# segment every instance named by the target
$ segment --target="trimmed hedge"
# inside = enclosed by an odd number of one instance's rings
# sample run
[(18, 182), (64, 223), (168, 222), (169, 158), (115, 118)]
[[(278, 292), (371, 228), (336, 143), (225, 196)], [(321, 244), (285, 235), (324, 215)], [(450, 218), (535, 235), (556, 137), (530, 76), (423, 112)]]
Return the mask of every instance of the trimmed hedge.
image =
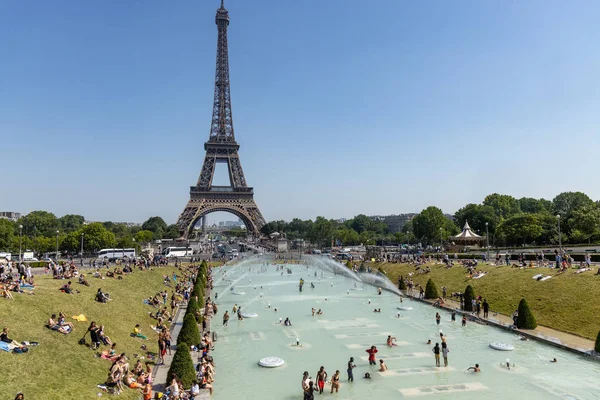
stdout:
[(182, 342), (197, 346), (201, 341), (201, 337), (196, 318), (194, 314), (186, 314), (184, 318), (182, 327), (177, 339), (178, 346)]
[(174, 375), (180, 380), (185, 388), (190, 388), (193, 382), (196, 378), (195, 370), (192, 358), (189, 349), (190, 347), (187, 343), (178, 341), (177, 349), (172, 361), (167, 377), (167, 382), (171, 382)]
[(436, 285), (435, 284), (432, 280), (433, 279), (429, 279), (427, 282), (425, 290), (425, 299), (435, 299), (439, 298), (438, 290)]
[(49, 264), (48, 262), (42, 261), (37, 261), (29, 262), (25, 261), (25, 264), (30, 266), (33, 268), (46, 268)]
[(468, 285), (465, 290), (464, 293), (463, 297), (464, 301), (464, 310), (467, 311), (474, 311), (472, 305), (472, 300), (475, 299), (475, 295), (473, 287), (470, 285)]
[(519, 303), (518, 310), (517, 327), (520, 329), (535, 329), (537, 326), (537, 322), (528, 305), (526, 300), (523, 297)]
[(595, 351), (598, 353), (600, 353), (600, 331), (599, 331), (595, 344)]
[(405, 290), (407, 289), (406, 284), (402, 276), (399, 277), (398, 289), (401, 290)]

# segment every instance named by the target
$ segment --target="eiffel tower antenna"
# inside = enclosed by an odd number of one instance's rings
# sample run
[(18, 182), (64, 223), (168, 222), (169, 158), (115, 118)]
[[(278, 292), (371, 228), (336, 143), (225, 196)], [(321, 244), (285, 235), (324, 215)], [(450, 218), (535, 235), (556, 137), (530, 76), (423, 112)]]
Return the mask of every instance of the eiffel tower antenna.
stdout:
[[(206, 225), (206, 215), (216, 211), (224, 211), (232, 213), (241, 219), (246, 226), (247, 231), (255, 235), (260, 235), (260, 229), (266, 223), (253, 197), (253, 188), (247, 186), (238, 152), (240, 146), (235, 139), (231, 106), (227, 30), (229, 23), (228, 11), (224, 7), (224, 1), (221, 0), (221, 6), (217, 11), (215, 18), (218, 34), (213, 110), (209, 138), (204, 147), (206, 153), (201, 171), (196, 185), (190, 188), (190, 200), (180, 215), (177, 224), (183, 238), (187, 239), (199, 220), (203, 219), (202, 226)], [(226, 186), (216, 186), (212, 185), (216, 163), (226, 163), (228, 167), (230, 185)]]

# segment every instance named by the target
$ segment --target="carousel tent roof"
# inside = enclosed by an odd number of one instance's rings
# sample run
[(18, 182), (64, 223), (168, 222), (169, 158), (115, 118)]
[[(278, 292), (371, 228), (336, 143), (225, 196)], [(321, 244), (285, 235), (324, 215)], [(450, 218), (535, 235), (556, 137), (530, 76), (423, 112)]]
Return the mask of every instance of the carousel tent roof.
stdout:
[(468, 221), (466, 221), (462, 231), (461, 233), (452, 237), (453, 239), (460, 240), (478, 240), (482, 239), (482, 237), (473, 232), (470, 227), (468, 223)]

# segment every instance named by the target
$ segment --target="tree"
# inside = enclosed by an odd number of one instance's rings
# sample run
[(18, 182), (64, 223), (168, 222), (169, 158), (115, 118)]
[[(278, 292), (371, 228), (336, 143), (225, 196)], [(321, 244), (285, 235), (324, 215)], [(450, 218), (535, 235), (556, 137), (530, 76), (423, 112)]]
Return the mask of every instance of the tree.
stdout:
[(317, 245), (328, 245), (333, 238), (333, 222), (323, 217), (319, 216), (312, 225), (308, 237), (311, 242)]
[(68, 214), (63, 216), (58, 219), (59, 229), (60, 230), (65, 233), (70, 233), (79, 230), (83, 225), (85, 221), (84, 216), (72, 214)]
[(143, 230), (136, 233), (135, 238), (136, 242), (141, 243), (147, 243), (151, 241), (152, 241), (153, 237), (153, 232), (152, 232), (148, 230)]
[(530, 198), (522, 197), (524, 198), (519, 199), (518, 202), (520, 210), (525, 213), (532, 213), (553, 212), (553, 204), (550, 200)]
[(166, 231), (168, 227), (164, 220), (161, 217), (155, 216), (150, 218), (142, 224), (142, 229), (151, 231), (154, 235), (154, 238), (159, 239), (163, 238)]
[(543, 234), (542, 217), (538, 214), (518, 214), (501, 223), (498, 228), (498, 235), (502, 237), (508, 244), (517, 245), (534, 243)]
[(433, 206), (430, 206), (414, 217), (412, 221), (415, 236), (419, 239), (431, 244), (439, 243), (440, 237), (440, 229), (448, 228), (447, 222), (448, 220), (444, 215), (441, 209)]
[(23, 233), (26, 235), (33, 235), (34, 231), (42, 235), (51, 237), (56, 235), (56, 232), (59, 228), (58, 220), (54, 214), (44, 211), (34, 211), (19, 219), (17, 225), (23, 225)]
[(576, 211), (586, 207), (593, 206), (594, 202), (585, 194), (581, 192), (563, 192), (556, 196), (553, 200), (554, 209), (555, 213), (560, 215), (568, 219), (574, 211)]
[(573, 242), (577, 243), (581, 243), (586, 241), (591, 242), (591, 237), (600, 233), (600, 208), (593, 204), (588, 205), (576, 210), (571, 213), (571, 217), (568, 221), (568, 225), (571, 229), (571, 233), (570, 236)]
[(88, 251), (96, 251), (105, 248), (113, 248), (116, 244), (116, 239), (115, 234), (106, 229), (102, 223), (96, 222), (84, 226), (81, 230), (76, 233), (79, 238), (82, 232), (84, 235), (84, 248)]
[(503, 195), (496, 193), (489, 195), (484, 199), (483, 204), (485, 206), (491, 206), (494, 210), (497, 216), (503, 219), (508, 218), (520, 212), (519, 205), (518, 201), (514, 197), (507, 195)]
[(190, 313), (185, 315), (181, 329), (181, 330), (177, 339), (178, 343), (181, 342), (187, 343), (191, 345), (199, 345), (201, 341), (201, 336), (199, 331), (197, 322), (194, 314)]
[(461, 230), (467, 220), (473, 230), (481, 235), (485, 235), (486, 231), (486, 221), (488, 224), (488, 230), (491, 234), (495, 233), (500, 220), (493, 207), (486, 205), (469, 204), (458, 210), (454, 216), (457, 225)]
[(15, 229), (15, 223), (9, 220), (5, 219), (0, 219), (0, 250), (9, 250), (11, 247)]
[(168, 226), (166, 231), (164, 235), (164, 238), (169, 239), (177, 239), (182, 236), (181, 235), (179, 231), (179, 229), (176, 224), (172, 224)]
[(466, 311), (470, 311), (470, 312), (474, 311), (472, 305), (472, 300), (475, 299), (475, 295), (473, 287), (470, 285), (468, 285), (465, 290), (464, 293), (463, 297), (464, 305), (464, 310)]
[(191, 387), (192, 384), (196, 377), (193, 361), (191, 357), (188, 344), (178, 339), (176, 352), (173, 357), (167, 377), (167, 382), (171, 382), (174, 375), (179, 379), (180, 379), (184, 387)]
[(407, 289), (406, 284), (404, 280), (402, 275), (401, 275), (398, 280), (398, 289), (403, 291)]
[(528, 305), (526, 299), (522, 298), (519, 303), (518, 310), (517, 327), (520, 329), (535, 329), (537, 326), (537, 322)]
[(595, 348), (594, 349), (596, 353), (600, 353), (600, 331), (599, 331), (597, 336), (595, 344)]
[(435, 299), (439, 298), (438, 290), (436, 285), (435, 284), (432, 280), (433, 279), (429, 279), (426, 284), (425, 293), (425, 299)]

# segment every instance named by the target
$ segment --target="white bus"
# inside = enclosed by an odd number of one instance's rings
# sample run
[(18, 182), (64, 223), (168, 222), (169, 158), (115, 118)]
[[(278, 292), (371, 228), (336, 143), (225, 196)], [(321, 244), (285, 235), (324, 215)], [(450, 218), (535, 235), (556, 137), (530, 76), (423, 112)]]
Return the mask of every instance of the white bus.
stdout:
[(107, 259), (110, 261), (127, 257), (130, 258), (135, 258), (136, 256), (134, 248), (128, 248), (124, 249), (103, 249), (99, 251), (97, 255), (99, 259)]
[(161, 255), (167, 258), (178, 257), (183, 257), (192, 256), (193, 254), (193, 250), (189, 247), (166, 247), (168, 248), (164, 248)]

